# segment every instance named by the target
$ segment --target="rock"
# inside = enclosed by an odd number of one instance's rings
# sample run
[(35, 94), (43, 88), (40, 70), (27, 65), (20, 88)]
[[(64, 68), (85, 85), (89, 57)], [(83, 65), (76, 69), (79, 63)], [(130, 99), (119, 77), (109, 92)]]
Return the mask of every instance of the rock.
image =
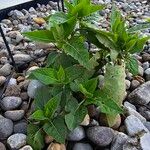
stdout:
[(144, 125), (138, 118), (133, 115), (131, 115), (126, 118), (124, 124), (125, 122), (126, 129), (129, 135), (131, 136), (135, 136), (141, 134), (143, 131), (144, 133), (148, 132), (148, 130)]
[(16, 133), (18, 134), (14, 134), (10, 136), (7, 140), (7, 142), (8, 146), (12, 149), (18, 149), (26, 145), (26, 135), (25, 135), (21, 133)]
[(127, 91), (130, 87), (131, 83), (129, 80), (125, 80), (126, 85), (126, 89)]
[(125, 107), (126, 111), (126, 112), (128, 116), (133, 115), (139, 119), (142, 123), (146, 122), (146, 119), (139, 113), (135, 110), (130, 107)]
[(4, 140), (5, 139), (11, 135), (13, 131), (13, 122), (9, 119), (7, 119), (3, 117), (1, 117), (0, 120), (0, 140)]
[(85, 138), (85, 132), (83, 127), (79, 126), (78, 127), (74, 129), (74, 130), (70, 132), (67, 138), (69, 141), (79, 141)]
[(23, 76), (19, 76), (17, 79), (18, 84), (19, 82), (23, 82), (25, 79), (25, 77)]
[(21, 11), (15, 10), (14, 9), (13, 14), (19, 19), (23, 19), (24, 17), (24, 15)]
[(24, 110), (13, 110), (11, 111), (7, 111), (4, 113), (5, 117), (14, 121), (17, 121), (22, 119), (25, 113)]
[(28, 101), (29, 97), (27, 93), (28, 92), (22, 92), (20, 95), (21, 99), (24, 101)]
[(89, 139), (90, 140), (94, 143), (99, 146), (108, 146), (112, 141), (114, 137), (114, 133), (112, 129), (107, 127), (95, 126), (94, 127), (90, 127), (87, 131), (87, 136)]
[(129, 137), (125, 134), (121, 132), (118, 132), (116, 136), (114, 138), (111, 145), (111, 149), (109, 150), (122, 150), (123, 149), (123, 145), (124, 145), (128, 138)]
[(150, 66), (148, 61), (147, 61), (143, 63), (142, 66), (144, 70), (148, 69), (149, 67)]
[(0, 150), (6, 150), (6, 148), (4, 144), (0, 142)]
[(0, 86), (1, 86), (5, 83), (6, 79), (4, 76), (0, 76)]
[(49, 144), (54, 141), (54, 138), (50, 136), (46, 135), (45, 138), (45, 143), (48, 144)]
[(150, 61), (150, 54), (146, 53), (145, 52), (142, 56), (142, 58), (144, 62), (149, 61)]
[(139, 66), (138, 70), (138, 74), (141, 76), (143, 76), (144, 72), (143, 68), (140, 66)]
[(150, 122), (148, 121), (144, 123), (145, 127), (150, 131)]
[(30, 75), (31, 72), (37, 69), (39, 69), (39, 67), (37, 66), (33, 66), (27, 70), (26, 74), (27, 76)]
[(142, 105), (147, 104), (150, 102), (150, 91), (149, 93), (150, 89), (150, 81), (149, 81), (145, 83), (140, 86), (133, 91), (128, 95), (128, 99), (131, 103), (140, 104), (144, 104)]
[(93, 150), (92, 146), (90, 144), (86, 143), (76, 143), (73, 148), (73, 150)]
[(126, 142), (123, 146), (123, 150), (140, 150), (140, 148), (138, 144), (140, 143), (138, 142), (137, 138), (128, 138)]
[(21, 90), (19, 86), (17, 85), (11, 85), (7, 86), (5, 93), (5, 96), (15, 96), (19, 97), (20, 95)]
[(64, 144), (52, 143), (51, 143), (47, 149), (48, 150), (66, 150), (66, 148)]
[(11, 78), (9, 81), (8, 86), (15, 85), (17, 85), (17, 82), (15, 78)]
[(42, 18), (33, 18), (34, 22), (40, 25), (45, 24), (47, 22)]
[(5, 97), (1, 100), (1, 104), (0, 104), (2, 109), (7, 111), (8, 110), (12, 110), (17, 108), (21, 105), (22, 101), (20, 97), (10, 96), (12, 97)]
[(16, 54), (12, 57), (14, 57), (14, 59), (17, 64), (21, 64), (29, 61), (32, 59), (30, 55), (26, 54)]
[(136, 107), (132, 104), (127, 101), (124, 102), (124, 106), (125, 108), (129, 108), (129, 107), (135, 110), (136, 110)]
[(31, 146), (27, 145), (25, 146), (18, 150), (33, 150)]
[(117, 114), (115, 123), (112, 127), (112, 129), (118, 129), (121, 124), (121, 117), (122, 116), (118, 115)]
[(27, 92), (29, 97), (32, 98), (36, 97), (35, 96), (35, 92), (36, 94), (37, 89), (43, 86), (43, 84), (37, 80), (34, 80), (30, 81), (30, 82), (28, 86)]
[(88, 114), (87, 114), (84, 119), (80, 125), (84, 126), (88, 126), (90, 122), (90, 118)]
[(5, 77), (9, 75), (11, 72), (12, 65), (11, 67), (11, 65), (7, 63), (8, 64), (6, 64), (1, 68), (0, 69), (0, 76), (5, 76)]
[(150, 68), (146, 69), (144, 73), (145, 73), (145, 75), (146, 81), (150, 81)]
[(35, 7), (30, 7), (29, 9), (29, 13), (34, 14), (36, 14), (37, 13), (35, 9), (33, 8)]
[(149, 150), (150, 148), (150, 133), (146, 133), (141, 137), (140, 138), (140, 145), (142, 149), (143, 150)]
[(14, 125), (14, 133), (20, 133), (27, 134), (27, 123), (23, 121), (21, 121), (17, 123)]
[(130, 85), (131, 90), (135, 90), (139, 85), (140, 87), (140, 82), (137, 80), (132, 80), (131, 83), (131, 87)]

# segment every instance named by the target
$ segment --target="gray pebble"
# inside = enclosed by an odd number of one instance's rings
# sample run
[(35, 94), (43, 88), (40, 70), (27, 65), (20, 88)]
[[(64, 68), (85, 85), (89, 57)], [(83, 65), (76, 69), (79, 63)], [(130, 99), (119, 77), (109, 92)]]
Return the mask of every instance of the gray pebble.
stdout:
[(0, 69), (0, 76), (5, 76), (5, 77), (9, 75), (11, 72), (12, 65), (11, 67), (11, 65), (7, 63), (8, 64), (6, 64), (1, 68)]
[(84, 137), (85, 139), (85, 132), (83, 127), (81, 126), (79, 126), (76, 128), (72, 131), (71, 130), (71, 134), (70, 132), (67, 139), (71, 141), (79, 141), (83, 139)]
[(25, 146), (18, 150), (33, 150), (31, 146), (27, 145)]
[(43, 84), (37, 80), (33, 80), (29, 83), (27, 91), (28, 95), (30, 98), (34, 98), (36, 93), (37, 89), (43, 86)]
[(128, 138), (129, 137), (125, 134), (121, 132), (117, 133), (117, 134), (114, 138), (111, 145), (111, 149), (109, 150), (122, 150), (123, 149), (123, 145), (124, 145)]
[(24, 110), (13, 110), (11, 111), (7, 111), (4, 113), (5, 117), (14, 121), (17, 121), (22, 119), (24, 115), (25, 111), (24, 113)]
[(135, 110), (136, 110), (136, 107), (132, 104), (127, 101), (124, 102), (124, 106), (125, 108), (129, 108), (129, 107)]
[(7, 140), (7, 143), (10, 148), (14, 150), (14, 149), (18, 149), (26, 145), (26, 135), (25, 135), (21, 133), (16, 133), (18, 134), (14, 134), (10, 136)]
[(144, 133), (148, 132), (148, 130), (144, 125), (138, 118), (133, 115), (128, 116), (125, 120), (125, 124), (127, 131), (130, 136), (135, 136), (141, 134), (143, 131)]
[(2, 117), (0, 119), (0, 140), (4, 140), (5, 139), (11, 135), (13, 131), (13, 122), (9, 119)]
[(145, 75), (146, 81), (150, 81), (150, 68), (146, 69), (144, 73), (145, 73)]
[(112, 141), (114, 137), (114, 132), (111, 128), (98, 126), (93, 126), (95, 127), (90, 127), (87, 131), (87, 135), (89, 139), (90, 140), (94, 143), (99, 146), (108, 146)]
[(149, 93), (150, 89), (150, 81), (147, 82), (141, 85), (133, 91), (128, 95), (128, 99), (131, 103), (140, 104), (148, 104), (150, 101), (150, 91)]
[(12, 110), (17, 108), (21, 105), (22, 101), (20, 97), (10, 96), (12, 97), (4, 97), (1, 101), (1, 107), (2, 109), (7, 111), (8, 110)]
[(146, 133), (141, 137), (140, 138), (140, 145), (142, 149), (143, 150), (149, 150), (150, 148), (150, 133)]
[(17, 123), (14, 125), (14, 133), (20, 133), (27, 134), (27, 123), (23, 121), (21, 121)]
[(2, 86), (5, 82), (6, 81), (6, 77), (2, 76), (0, 76), (0, 86)]
[(90, 144), (86, 143), (76, 143), (73, 148), (73, 150), (93, 150), (92, 146)]
[(6, 148), (4, 144), (0, 142), (0, 150), (6, 150)]

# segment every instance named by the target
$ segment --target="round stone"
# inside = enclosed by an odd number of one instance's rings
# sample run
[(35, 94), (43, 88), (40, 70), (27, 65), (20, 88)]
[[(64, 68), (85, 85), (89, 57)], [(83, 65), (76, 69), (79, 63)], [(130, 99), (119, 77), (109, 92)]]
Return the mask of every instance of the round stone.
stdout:
[(93, 150), (92, 146), (90, 144), (86, 143), (76, 143), (73, 148), (73, 150)]
[(31, 146), (27, 145), (25, 146), (18, 150), (33, 150)]
[(27, 123), (23, 121), (21, 121), (17, 123), (14, 125), (14, 133), (20, 133), (27, 134)]
[(111, 128), (107, 127), (96, 126), (94, 127), (90, 127), (87, 131), (87, 135), (90, 140), (94, 143), (99, 146), (108, 146), (112, 141), (114, 136), (114, 132)]
[(18, 134), (14, 134), (10, 136), (7, 140), (7, 142), (8, 146), (12, 149), (18, 149), (26, 145), (26, 135), (19, 133)]
[(79, 141), (83, 139), (84, 137), (85, 139), (85, 132), (83, 127), (82, 126), (78, 126), (78, 127), (73, 130), (73, 131), (69, 133), (68, 138), (68, 140), (73, 141)]
[(0, 86), (4, 84), (5, 83), (6, 79), (4, 76), (0, 76)]
[(11, 111), (7, 111), (4, 113), (5, 117), (14, 121), (17, 121), (22, 119), (25, 113), (24, 110), (13, 110)]
[(27, 91), (29, 97), (34, 98), (36, 93), (37, 89), (43, 86), (44, 85), (37, 80), (33, 80), (29, 83)]
[(3, 117), (1, 117), (0, 120), (0, 140), (4, 140), (12, 134), (13, 130), (13, 122), (9, 119), (7, 119)]
[(11, 65), (7, 63), (8, 64), (6, 64), (1, 68), (0, 69), (0, 76), (8, 76), (11, 72), (12, 65), (11, 67)]
[(0, 142), (0, 150), (6, 150), (6, 148), (4, 144)]
[(20, 97), (10, 96), (12, 97), (4, 97), (1, 101), (1, 107), (2, 109), (7, 111), (8, 110), (12, 110), (17, 108), (21, 105), (22, 101)]

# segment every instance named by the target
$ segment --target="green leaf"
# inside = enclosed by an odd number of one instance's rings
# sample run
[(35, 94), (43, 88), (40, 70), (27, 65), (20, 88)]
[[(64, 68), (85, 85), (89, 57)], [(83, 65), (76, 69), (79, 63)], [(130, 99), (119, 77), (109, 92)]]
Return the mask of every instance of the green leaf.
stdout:
[(65, 81), (66, 77), (64, 69), (63, 69), (61, 65), (57, 73), (58, 80), (61, 82)]
[(86, 70), (86, 69), (81, 66), (77, 65), (74, 65), (65, 69), (66, 75), (68, 77), (70, 82), (78, 78), (79, 78), (83, 75)]
[(138, 60), (137, 62), (136, 58), (132, 57), (129, 57), (126, 61), (126, 67), (129, 71), (130, 72), (134, 75), (137, 75), (138, 73)]
[(82, 84), (79, 85), (79, 88), (82, 93), (87, 97), (93, 97), (93, 92), (94, 94), (96, 87), (97, 89), (97, 82), (98, 84), (97, 78), (93, 78), (93, 79), (87, 81)]
[(142, 51), (145, 43), (146, 43), (146, 40), (147, 42), (150, 38), (150, 36), (146, 37), (145, 37), (137, 39), (137, 40), (133, 47), (131, 48), (130, 48), (129, 52), (132, 54), (137, 53), (138, 51), (138, 53)]
[(46, 123), (43, 127), (44, 130), (48, 135), (53, 137), (57, 142), (61, 143), (65, 143), (66, 138), (67, 134), (67, 129), (63, 118), (59, 117), (55, 118), (52, 122)]
[(29, 119), (33, 119), (37, 121), (41, 121), (49, 119), (47, 118), (46, 118), (43, 111), (42, 110), (38, 110), (34, 112), (29, 118)]
[(58, 52), (54, 51), (50, 52), (47, 58), (47, 65), (45, 66), (49, 67), (54, 63), (56, 59), (59, 55), (58, 56)]
[(98, 41), (110, 50), (113, 51), (111, 50), (116, 51), (118, 50), (118, 49), (114, 42), (106, 35), (107, 33), (106, 34), (103, 32), (99, 32), (99, 34), (98, 32), (96, 36), (98, 40)]
[(150, 28), (150, 23), (147, 23), (143, 24), (139, 24), (128, 29), (127, 31), (130, 33), (137, 32), (138, 31), (145, 30)]
[(52, 28), (50, 27), (55, 27), (55, 25), (57, 25), (67, 22), (68, 19), (66, 14), (63, 12), (56, 12), (56, 13), (50, 16), (49, 21), (49, 27)]
[(52, 119), (56, 111), (57, 110), (61, 100), (61, 94), (63, 93), (59, 93), (59, 94), (52, 98), (48, 101), (44, 108), (44, 113), (47, 118)]
[(46, 86), (43, 86), (37, 89), (38, 92), (36, 92), (34, 102), (35, 106), (37, 110), (40, 109), (44, 109), (45, 104), (46, 104), (51, 97), (51, 89), (50, 88)]
[(65, 52), (66, 53), (73, 57), (75, 59), (82, 65), (88, 69), (89, 69), (88, 63), (89, 61), (89, 54), (88, 50), (84, 47), (84, 43), (82, 42), (84, 42), (82, 38), (80, 37), (74, 37), (74, 38), (67, 42), (66, 40), (66, 44), (63, 45), (63, 49)]
[(41, 42), (50, 43), (51, 42), (55, 42), (55, 40), (53, 34), (50, 30), (36, 30), (38, 31), (26, 32), (22, 33), (23, 35), (30, 39), (34, 41)]
[(33, 149), (36, 150), (40, 150), (44, 148), (44, 138), (42, 130), (36, 125), (32, 124), (29, 124), (27, 130), (27, 136), (28, 134), (27, 139), (27, 143), (32, 146)]
[(33, 79), (37, 79), (38, 80), (44, 84), (46, 85), (53, 84), (59, 84), (59, 82), (57, 78), (57, 71), (55, 69), (49, 68), (39, 68), (41, 69), (37, 69), (33, 71), (29, 77), (29, 78)]
[(65, 107), (65, 111), (68, 113), (69, 112), (75, 112), (78, 106), (78, 102), (74, 97), (70, 97), (70, 98), (67, 103)]
[(79, 104), (75, 111), (71, 111), (70, 113), (65, 115), (65, 121), (67, 125), (68, 129), (72, 131), (74, 129), (79, 125), (80, 125), (83, 120), (88, 112), (87, 113), (87, 108), (83, 105)]

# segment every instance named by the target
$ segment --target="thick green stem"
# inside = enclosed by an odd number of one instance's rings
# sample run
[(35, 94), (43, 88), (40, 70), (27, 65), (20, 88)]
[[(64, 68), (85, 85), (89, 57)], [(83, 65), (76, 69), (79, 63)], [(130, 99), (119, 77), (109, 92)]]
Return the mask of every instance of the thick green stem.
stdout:
[[(107, 64), (106, 67), (106, 72), (104, 76), (104, 88), (103, 92), (106, 92), (108, 96), (109, 97), (113, 100), (120, 106), (122, 106), (122, 103), (124, 99), (126, 90), (125, 85), (125, 65), (123, 62), (121, 65), (115, 64), (116, 65)], [(106, 117), (106, 121), (108, 125), (112, 127), (116, 122), (117, 115), (105, 115)]]

